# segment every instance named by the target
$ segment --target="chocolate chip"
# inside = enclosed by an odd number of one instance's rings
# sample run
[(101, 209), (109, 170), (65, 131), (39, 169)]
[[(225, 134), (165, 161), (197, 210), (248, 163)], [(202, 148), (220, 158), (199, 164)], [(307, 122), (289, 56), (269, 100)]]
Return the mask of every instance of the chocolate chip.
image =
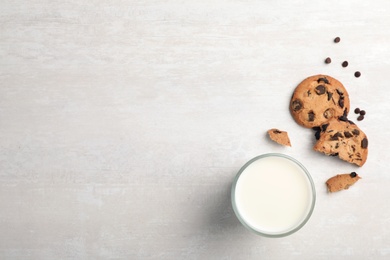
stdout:
[(364, 115), (359, 115), (357, 119), (358, 121), (362, 121), (364, 119)]
[(332, 153), (334, 154), (330, 154), (330, 156), (338, 156), (340, 154), (336, 153)]
[(356, 172), (351, 172), (350, 175), (353, 179), (354, 178), (357, 176)]
[(359, 114), (360, 113), (360, 109), (359, 108), (355, 108), (355, 111), (354, 109), (355, 114)]
[(311, 94), (311, 90), (308, 90), (307, 92), (308, 98)]
[(315, 118), (315, 115), (313, 111), (311, 111), (313, 110), (309, 111), (308, 116), (308, 120), (309, 122), (313, 122)]
[(298, 110), (302, 109), (303, 106), (301, 101), (298, 99), (294, 100), (292, 103), (292, 107), (293, 111), (300, 111)]
[(333, 140), (334, 141), (339, 139), (339, 136), (341, 138), (344, 136), (339, 132), (336, 133), (332, 136), (331, 136), (330, 140)]
[(331, 58), (329, 57), (328, 56), (325, 60), (326, 65), (327, 64), (331, 63)]
[(351, 147), (354, 153), (356, 150), (356, 149), (355, 145), (351, 145)]
[(334, 40), (335, 43), (339, 43), (340, 41), (340, 37), (336, 37)]
[(347, 122), (348, 121), (347, 117), (343, 116), (340, 116), (339, 119), (340, 121)]
[(343, 96), (343, 92), (341, 90), (337, 89), (336, 88), (336, 92), (341, 96)]
[(319, 140), (320, 139), (320, 135), (321, 131), (316, 131), (315, 136), (316, 140)]
[(324, 94), (326, 90), (324, 85), (319, 85), (315, 88), (315, 92), (319, 95), (320, 95)]
[(361, 142), (361, 147), (364, 148), (364, 149), (368, 147), (368, 142), (367, 138), (364, 138)]
[(357, 71), (354, 73), (354, 76), (358, 78), (359, 77), (361, 76), (361, 72)]
[(352, 130), (352, 134), (356, 135), (357, 137), (360, 133), (361, 132), (357, 129), (353, 129), (355, 130)]
[(329, 125), (329, 123), (325, 124), (324, 123), (321, 127), (321, 129), (324, 133)]
[(329, 83), (328, 79), (324, 77), (325, 78), (319, 78), (317, 81), (319, 84), (321, 81), (327, 84), (329, 84)]
[(347, 120), (349, 124), (350, 122), (351, 125), (355, 125), (355, 123), (353, 121), (349, 120)]
[(344, 61), (343, 63), (342, 61), (342, 67), (347, 67), (348, 65), (348, 61)]
[(321, 131), (321, 127), (317, 126), (315, 126), (311, 128), (315, 131)]
[(366, 113), (366, 111), (365, 110), (362, 110), (358, 113), (361, 113), (359, 114), (364, 116)]
[(339, 105), (342, 109), (344, 106), (344, 99), (340, 97), (339, 101), (338, 102)]
[(273, 133), (277, 134), (281, 134), (282, 132), (280, 130), (276, 129), (272, 131), (274, 132)]
[(350, 132), (346, 131), (344, 131), (344, 136), (347, 138), (351, 138), (353, 136)]
[(343, 117), (347, 117), (348, 113), (347, 108), (345, 108), (343, 112)]
[(333, 94), (334, 93), (328, 92), (327, 91), (328, 101), (332, 98)]

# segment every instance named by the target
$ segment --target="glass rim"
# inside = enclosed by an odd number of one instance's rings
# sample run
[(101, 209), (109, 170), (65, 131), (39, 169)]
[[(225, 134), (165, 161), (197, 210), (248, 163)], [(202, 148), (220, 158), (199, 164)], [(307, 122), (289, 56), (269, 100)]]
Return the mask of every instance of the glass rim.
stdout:
[[(236, 216), (243, 226), (258, 235), (266, 237), (282, 237), (290, 235), (296, 232), (302, 228), (308, 221), (313, 213), (316, 202), (316, 192), (314, 183), (312, 178), (308, 170), (304, 166), (304, 165), (294, 158), (288, 155), (280, 153), (268, 153), (260, 155), (253, 158), (243, 165), (238, 172), (235, 177), (232, 184), (231, 192), (231, 196), (232, 206)], [(260, 231), (250, 226), (241, 215), (237, 207), (235, 199), (235, 192), (237, 183), (239, 178), (246, 168), (254, 162), (258, 160), (267, 157), (279, 157), (290, 160), (302, 169), (306, 176), (310, 184), (310, 188), (312, 193), (311, 198), (310, 208), (307, 213), (304, 219), (297, 225), (293, 228), (285, 232), (273, 233), (269, 233)]]

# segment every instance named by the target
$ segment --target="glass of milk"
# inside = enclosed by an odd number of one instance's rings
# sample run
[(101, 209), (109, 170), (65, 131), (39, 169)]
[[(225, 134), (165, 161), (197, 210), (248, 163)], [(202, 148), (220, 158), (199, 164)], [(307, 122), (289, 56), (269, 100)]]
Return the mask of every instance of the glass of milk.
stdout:
[(303, 165), (292, 157), (282, 154), (274, 153), (270, 153), (255, 157), (248, 162), (240, 169), (233, 182), (231, 195), (233, 208), (237, 217), (244, 226), (257, 234), (268, 237), (281, 237), (289, 235), (297, 231), (306, 224), (312, 213), (315, 205), (316, 195), (313, 181), (309, 173)]

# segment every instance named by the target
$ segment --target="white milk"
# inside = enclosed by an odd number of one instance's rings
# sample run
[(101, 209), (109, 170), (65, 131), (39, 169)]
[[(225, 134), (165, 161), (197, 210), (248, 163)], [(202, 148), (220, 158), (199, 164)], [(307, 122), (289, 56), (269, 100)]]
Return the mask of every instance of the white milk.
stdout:
[(245, 168), (239, 177), (236, 184), (233, 196), (236, 206), (236, 210), (241, 219), (250, 227), (256, 231), (271, 235), (276, 235), (288, 232), (298, 227), (306, 218), (311, 211), (312, 202), (315, 199), (309, 178), (301, 167), (294, 162), (286, 158), (278, 156), (270, 156), (258, 159)]

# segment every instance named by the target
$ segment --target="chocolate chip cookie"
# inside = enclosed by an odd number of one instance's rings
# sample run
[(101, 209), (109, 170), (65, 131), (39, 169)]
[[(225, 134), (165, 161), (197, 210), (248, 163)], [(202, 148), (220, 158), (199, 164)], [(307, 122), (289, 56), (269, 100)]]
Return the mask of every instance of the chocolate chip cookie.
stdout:
[(353, 173), (339, 174), (327, 180), (326, 184), (329, 192), (335, 192), (340, 191), (344, 189), (347, 189), (354, 184), (360, 179), (361, 179), (356, 172), (351, 172)]
[(359, 166), (363, 166), (367, 159), (368, 153), (368, 140), (366, 134), (361, 130), (351, 121), (347, 120), (345, 116), (342, 116), (338, 119), (334, 118), (317, 128), (316, 136), (318, 140), (314, 146), (314, 150), (324, 153), (331, 156), (337, 156), (341, 159)]
[(297, 123), (305, 127), (310, 128), (322, 125), (331, 119), (344, 115), (347, 116), (350, 109), (350, 102), (348, 93), (342, 83), (332, 77), (325, 75), (317, 75), (306, 78), (296, 88), (290, 102), (290, 112)]

